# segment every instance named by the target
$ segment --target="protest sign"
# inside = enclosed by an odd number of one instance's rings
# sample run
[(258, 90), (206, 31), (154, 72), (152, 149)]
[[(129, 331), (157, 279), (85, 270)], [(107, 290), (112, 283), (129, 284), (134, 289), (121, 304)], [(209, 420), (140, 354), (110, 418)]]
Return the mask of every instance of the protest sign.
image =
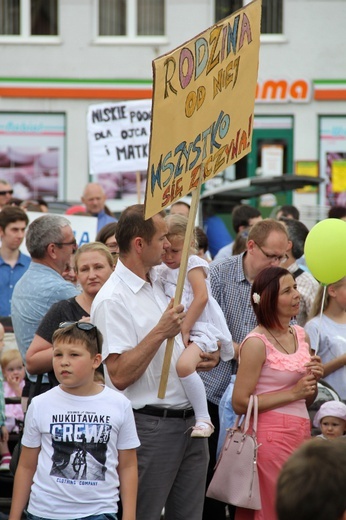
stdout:
[(154, 90), (148, 173), (145, 206), (145, 217), (149, 218), (196, 188), (203, 163), (203, 182), (237, 161), (251, 151), (252, 128), (257, 79), (260, 31), (261, 0), (255, 0), (244, 7), (171, 52), (154, 60)]
[(151, 115), (151, 100), (139, 100), (137, 101), (126, 101), (119, 103), (107, 103), (92, 105), (88, 108), (87, 121), (89, 154), (90, 174), (96, 174), (114, 172), (133, 172), (147, 170)]
[[(154, 81), (153, 108), (145, 205), (145, 219), (149, 218), (194, 190), (177, 282), (174, 305), (180, 303), (186, 272), (187, 262), (201, 184), (237, 161), (251, 151), (254, 106), (257, 80), (260, 33), (261, 0), (256, 0), (239, 10), (168, 54), (153, 61)], [(165, 396), (173, 348), (174, 338), (169, 338), (167, 342), (158, 395), (162, 400)]]

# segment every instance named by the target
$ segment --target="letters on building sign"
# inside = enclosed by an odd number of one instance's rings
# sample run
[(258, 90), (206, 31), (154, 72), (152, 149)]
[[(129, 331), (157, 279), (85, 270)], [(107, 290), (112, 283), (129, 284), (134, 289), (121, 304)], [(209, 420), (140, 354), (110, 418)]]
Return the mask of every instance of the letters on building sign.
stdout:
[(264, 102), (267, 103), (285, 103), (289, 102), (300, 103), (306, 103), (310, 101), (311, 97), (311, 86), (309, 82), (303, 79), (298, 79), (293, 81), (289, 81), (284, 79), (277, 80), (270, 79), (257, 83), (256, 96), (256, 103)]

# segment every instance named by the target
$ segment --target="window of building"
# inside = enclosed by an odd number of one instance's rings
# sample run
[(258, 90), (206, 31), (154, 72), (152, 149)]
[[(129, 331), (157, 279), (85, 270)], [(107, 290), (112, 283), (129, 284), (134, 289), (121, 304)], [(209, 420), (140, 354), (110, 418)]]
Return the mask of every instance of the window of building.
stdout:
[(16, 36), (25, 37), (48, 36), (58, 36), (58, 0), (0, 0), (0, 36)]
[(30, 21), (31, 33), (32, 35), (41, 36), (43, 35), (48, 36), (54, 36), (58, 34), (58, 26), (57, 13), (58, 15), (57, 2), (59, 0), (31, 0), (30, 13)]
[(99, 0), (98, 5), (98, 35), (101, 37), (129, 37), (131, 38), (145, 36), (163, 36), (165, 33), (164, 23), (165, 15), (165, 0)]
[[(283, 30), (283, 0), (262, 0), (261, 34), (282, 34)], [(216, 22), (226, 17), (235, 11), (241, 8), (248, 3), (248, 0), (215, 0), (215, 20)]]

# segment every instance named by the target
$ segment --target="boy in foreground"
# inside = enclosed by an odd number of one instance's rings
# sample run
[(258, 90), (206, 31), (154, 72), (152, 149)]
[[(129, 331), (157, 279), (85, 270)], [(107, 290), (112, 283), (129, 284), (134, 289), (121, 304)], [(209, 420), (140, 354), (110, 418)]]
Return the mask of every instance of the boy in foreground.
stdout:
[(20, 520), (28, 499), (27, 516), (29, 520), (62, 520), (79, 519), (116, 520), (120, 484), (123, 510), (122, 520), (136, 520), (137, 472), (136, 449), (139, 445), (130, 401), (125, 396), (94, 381), (94, 374), (101, 361), (102, 334), (90, 323), (62, 323), (53, 336), (53, 368), (60, 385), (33, 399), (28, 409), (22, 442), (22, 451), (15, 477), (12, 504), (9, 520)]

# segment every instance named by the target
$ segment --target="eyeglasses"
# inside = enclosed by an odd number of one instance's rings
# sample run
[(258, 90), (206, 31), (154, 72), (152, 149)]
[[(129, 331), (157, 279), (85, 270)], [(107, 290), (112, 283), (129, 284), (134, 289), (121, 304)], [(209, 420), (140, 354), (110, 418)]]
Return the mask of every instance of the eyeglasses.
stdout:
[(99, 339), (99, 334), (98, 330), (96, 326), (88, 322), (72, 321), (68, 321), (64, 322), (60, 322), (59, 327), (57, 328), (62, 329), (72, 326), (76, 326), (77, 328), (86, 332), (89, 332), (94, 331), (96, 339), (97, 345), (97, 352), (101, 354), (101, 345)]
[(0, 191), (0, 196), (3, 196), (7, 194), (12, 195), (13, 195), (13, 190), (7, 190), (3, 191)]
[(264, 251), (256, 242), (254, 242), (255, 244), (265, 256), (269, 259), (274, 262), (278, 262), (278, 263), (282, 264), (286, 262), (288, 258), (287, 254), (282, 255), (280, 256), (273, 254), (269, 254)]
[(119, 247), (117, 243), (111, 242), (113, 243), (105, 243), (106, 247), (108, 248), (112, 255), (120, 253), (119, 252)]
[(54, 244), (60, 247), (65, 245), (70, 246), (68, 245), (73, 245), (75, 249), (77, 247), (77, 243), (75, 239), (73, 241), (69, 242), (54, 242)]

